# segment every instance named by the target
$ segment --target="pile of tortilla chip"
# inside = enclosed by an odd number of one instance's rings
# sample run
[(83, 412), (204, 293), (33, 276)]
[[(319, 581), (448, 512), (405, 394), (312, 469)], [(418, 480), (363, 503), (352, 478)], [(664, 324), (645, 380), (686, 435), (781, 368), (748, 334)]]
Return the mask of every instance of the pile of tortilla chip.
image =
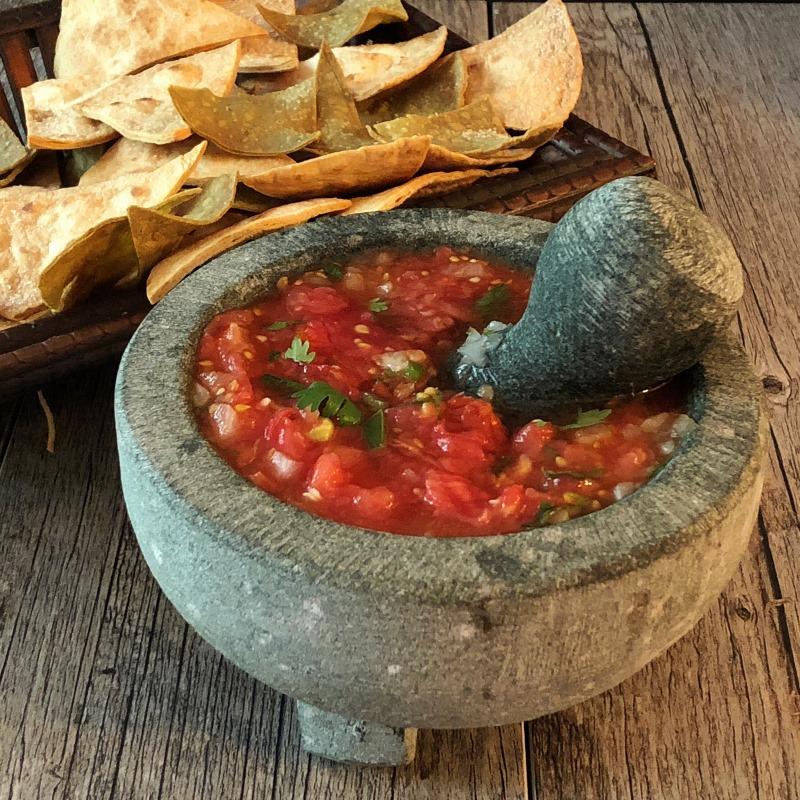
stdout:
[[(445, 27), (402, 42), (348, 45), (349, 40), (380, 25), (408, 19), (402, 0), (310, 0), (300, 9), (286, 0), (63, 0), (54, 77), (22, 89), (28, 145), (0, 121), (0, 325), (64, 310), (98, 293), (146, 284), (149, 300), (156, 302), (188, 273), (243, 241), (323, 215), (383, 211), (513, 172), (560, 129), (578, 99), (582, 75), (581, 49), (562, 0), (549, 0), (496, 38), (461, 51), (447, 53)], [(36, 179), (28, 165), (47, 151), (58, 151), (67, 185), (56, 187)]]

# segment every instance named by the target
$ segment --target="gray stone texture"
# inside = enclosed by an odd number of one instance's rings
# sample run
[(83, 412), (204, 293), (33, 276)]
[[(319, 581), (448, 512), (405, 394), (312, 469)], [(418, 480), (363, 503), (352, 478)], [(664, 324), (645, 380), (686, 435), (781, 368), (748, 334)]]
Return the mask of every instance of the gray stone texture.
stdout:
[(395, 728), (363, 720), (351, 719), (327, 712), (302, 702), (297, 702), (297, 708), (301, 732), (301, 745), (305, 751), (336, 761), (376, 766), (400, 765), (412, 762), (416, 752), (417, 729)]
[(741, 266), (729, 238), (690, 202), (658, 181), (642, 177), (629, 177), (611, 182), (579, 201), (555, 226), (539, 256), (536, 275), (526, 313), (490, 355), (487, 366), (458, 375), (460, 385), (472, 390), (485, 383), (495, 387), (495, 405), (531, 418), (572, 403), (585, 408), (597, 407), (612, 397), (652, 388), (697, 363), (709, 342), (729, 325), (743, 290)]
[(150, 313), (130, 343), (119, 370), (115, 406), (123, 488), (132, 523), (146, 560), (169, 600), (199, 633), (242, 669), (278, 690), (335, 715), (397, 728), (494, 726), (539, 716), (574, 704), (621, 682), (685, 633), (719, 594), (740, 560), (755, 521), (762, 480), (762, 459), (766, 430), (758, 384), (738, 343), (724, 334), (717, 335), (691, 374), (690, 411), (698, 423), (672, 460), (647, 486), (607, 509), (560, 525), (496, 537), (432, 539), (372, 532), (314, 517), (269, 495), (234, 473), (199, 434), (187, 394), (196, 343), (204, 324), (222, 309), (248, 304), (272, 289), (280, 275), (297, 275), (325, 258), (340, 258), (372, 246), (426, 247), (442, 243), (475, 249), (524, 269), (531, 269), (552, 226), (538, 221), (470, 212), (422, 209), (320, 220), (248, 243), (219, 257), (179, 285)]

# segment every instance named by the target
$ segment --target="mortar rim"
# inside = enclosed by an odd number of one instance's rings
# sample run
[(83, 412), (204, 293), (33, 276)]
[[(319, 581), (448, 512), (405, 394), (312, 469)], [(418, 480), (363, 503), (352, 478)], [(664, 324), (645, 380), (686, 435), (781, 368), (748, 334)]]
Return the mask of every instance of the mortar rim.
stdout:
[[(759, 387), (741, 347), (729, 336), (718, 338), (694, 373), (696, 428), (660, 474), (629, 497), (601, 511), (559, 525), (496, 536), (439, 538), (401, 536), (346, 526), (308, 514), (260, 490), (227, 466), (200, 434), (185, 391), (189, 376), (163, 362), (186, 366), (202, 325), (221, 308), (245, 304), (271, 288), (290, 256), (298, 260), (293, 271), (302, 272), (335, 239), (340, 247), (356, 250), (380, 245), (372, 240), (425, 234), (444, 243), (486, 250), (514, 263), (507, 252), (541, 248), (551, 224), (525, 218), (438, 209), (414, 209), (387, 213), (328, 218), (249, 242), (219, 256), (173, 290), (145, 319), (127, 349), (119, 371), (115, 402), (119, 435), (132, 445), (139, 467), (149, 472), (154, 490), (163, 494), (177, 513), (187, 515), (245, 557), (269, 560), (276, 569), (288, 570), (316, 583), (330, 582), (360, 593), (411, 594), (421, 602), (461, 604), (513, 595), (530, 597), (610, 579), (643, 566), (709, 530), (760, 470), (766, 432)], [(160, 377), (131, 382), (132, 371), (155, 363)], [(151, 427), (154, 398), (166, 413)]]

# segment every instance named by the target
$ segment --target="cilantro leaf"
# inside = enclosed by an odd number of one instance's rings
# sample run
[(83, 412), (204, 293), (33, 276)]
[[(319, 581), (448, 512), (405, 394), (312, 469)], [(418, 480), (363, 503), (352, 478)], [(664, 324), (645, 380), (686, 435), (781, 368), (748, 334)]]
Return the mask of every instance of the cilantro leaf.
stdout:
[(325, 381), (315, 381), (308, 386), (301, 388), (292, 395), (297, 401), (298, 408), (317, 411), (323, 416), (334, 419), (344, 426), (356, 425), (360, 423), (362, 418), (362, 413), (352, 401)]
[(374, 411), (379, 411), (384, 409), (387, 407), (388, 403), (374, 394), (365, 392), (362, 396), (362, 402), (370, 409)]
[(305, 387), (302, 383), (285, 378), (269, 374), (263, 374), (260, 379), (266, 387), (285, 394), (290, 394), (299, 391)]
[(310, 344), (309, 342), (298, 337), (294, 337), (289, 348), (284, 353), (284, 357), (298, 363), (312, 363), (316, 356), (315, 352), (309, 352)]
[(560, 426), (562, 430), (577, 429), (592, 426), (598, 424), (607, 418), (611, 413), (611, 409), (594, 409), (587, 411), (582, 411), (578, 413), (576, 421), (566, 425)]
[(270, 331), (278, 331), (283, 330), (291, 326), (303, 323), (301, 320), (279, 320), (281, 321), (276, 321), (267, 326), (266, 326), (265, 330)]
[(592, 479), (601, 477), (604, 473), (603, 469), (593, 469), (585, 471), (565, 470), (556, 470), (544, 469), (542, 470), (544, 477), (548, 478), (571, 477), (578, 479)]
[(546, 524), (551, 512), (555, 510), (556, 506), (548, 501), (543, 501), (540, 505), (535, 521), (535, 525), (542, 525)]
[(476, 300), (474, 306), (477, 313), (484, 319), (491, 318), (495, 318), (504, 311), (510, 299), (510, 290), (508, 284), (498, 284), (489, 288), (486, 293)]
[(375, 449), (385, 446), (385, 414), (383, 410), (379, 410), (367, 419), (363, 426), (363, 432), (365, 440), (369, 449)]
[(406, 367), (402, 371), (403, 377), (411, 381), (416, 381), (425, 375), (426, 370), (424, 366), (418, 362), (410, 361)]
[(389, 306), (388, 302), (381, 298), (377, 297), (371, 299), (368, 304), (368, 308), (370, 312), (376, 313), (380, 313), (388, 310)]
[(337, 282), (343, 278), (344, 274), (344, 269), (342, 265), (336, 262), (330, 262), (321, 268), (322, 270), (327, 277), (332, 281)]

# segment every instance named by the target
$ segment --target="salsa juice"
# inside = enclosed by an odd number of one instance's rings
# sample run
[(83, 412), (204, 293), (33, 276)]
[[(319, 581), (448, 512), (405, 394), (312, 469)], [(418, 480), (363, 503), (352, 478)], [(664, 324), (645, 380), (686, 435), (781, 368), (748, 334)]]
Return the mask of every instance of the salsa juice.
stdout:
[(371, 251), (344, 263), (330, 262), (293, 280), (280, 279), (277, 292), (250, 307), (223, 312), (208, 323), (198, 347), (192, 396), (200, 428), (222, 458), (255, 485), (309, 512), (352, 525), (401, 534), (439, 536), (492, 535), (560, 522), (603, 508), (635, 490), (666, 462), (692, 424), (672, 391), (665, 389), (558, 420), (534, 420), (510, 428), (493, 409), (489, 394), (484, 399), (446, 390), (442, 368), (471, 328), (481, 330), (491, 321), (516, 322), (526, 307), (532, 277), (476, 255), (443, 246), (427, 252)]

